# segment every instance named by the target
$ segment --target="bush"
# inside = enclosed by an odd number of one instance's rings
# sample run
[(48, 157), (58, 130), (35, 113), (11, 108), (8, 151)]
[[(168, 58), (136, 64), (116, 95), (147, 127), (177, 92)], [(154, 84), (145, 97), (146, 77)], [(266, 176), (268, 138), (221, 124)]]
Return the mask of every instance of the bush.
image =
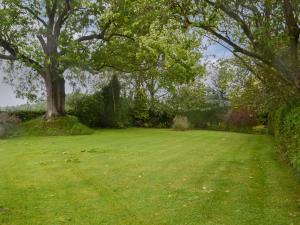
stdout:
[(17, 110), (13, 111), (9, 110), (10, 111), (0, 112), (1, 113), (6, 113), (17, 118), (21, 121), (23, 122), (31, 120), (42, 116), (45, 115), (46, 112), (42, 110), (36, 110), (38, 111), (32, 110)]
[(223, 108), (219, 107), (221, 108), (213, 108), (205, 110), (197, 110), (189, 111), (185, 114), (190, 122), (195, 128), (208, 129), (221, 129), (220, 125), (224, 120), (224, 116), (226, 113), (227, 108)]
[(281, 108), (274, 112), (270, 114), (269, 119), (269, 129), (274, 136), (279, 150), (286, 159), (291, 163), (292, 167), (296, 169), (296, 171), (300, 173), (300, 107), (295, 107), (293, 108)]
[(116, 124), (116, 127), (119, 128), (124, 128), (130, 126), (131, 122), (131, 120), (129, 112), (129, 104), (128, 99), (124, 98), (120, 98), (119, 106), (118, 111), (119, 109), (119, 115), (118, 120)]
[(91, 95), (81, 94), (80, 93), (74, 94), (68, 98), (67, 105), (69, 109), (69, 113), (76, 116), (82, 123), (90, 127), (107, 127), (122, 128), (127, 126), (129, 122), (129, 109), (127, 99), (121, 98), (120, 93), (120, 85), (118, 80), (116, 76), (114, 76), (108, 85), (103, 88), (101, 92), (97, 92)]
[(102, 93), (104, 104), (104, 113), (102, 116), (101, 122), (101, 126), (105, 127), (116, 128), (123, 128), (128, 125), (129, 118), (128, 108), (128, 104), (126, 100), (127, 99), (121, 98), (120, 93), (121, 86), (118, 79), (116, 75), (115, 74), (109, 84), (102, 89)]
[(173, 121), (173, 126), (171, 127), (175, 130), (180, 131), (185, 131), (190, 129), (190, 124), (187, 117), (186, 116), (182, 116), (179, 115), (175, 116), (175, 117)]
[(171, 128), (172, 126), (173, 120), (175, 115), (174, 114), (172, 111), (173, 110), (168, 109), (166, 105), (162, 103), (157, 102), (151, 106), (148, 114), (149, 116), (148, 122), (149, 126), (149, 127), (160, 128)]
[(134, 121), (134, 125), (141, 127), (145, 126), (145, 125), (149, 119), (149, 112), (147, 102), (147, 96), (144, 90), (140, 88), (136, 90), (136, 91), (133, 103), (133, 107), (132, 116)]
[(251, 131), (253, 126), (257, 125), (257, 122), (255, 114), (252, 112), (251, 112), (245, 108), (235, 108), (228, 112), (225, 122), (227, 129), (237, 131)]
[(20, 122), (20, 119), (15, 116), (15, 115), (5, 112), (1, 112), (0, 115), (0, 138), (6, 136), (7, 131), (12, 128), (16, 127)]
[(76, 94), (69, 98), (68, 102), (68, 106), (70, 109), (70, 113), (78, 118), (80, 122), (90, 127), (99, 127), (101, 123), (101, 118), (103, 115), (103, 110), (104, 106), (102, 94), (98, 92), (92, 95)]
[(42, 110), (34, 111), (20, 110), (16, 110), (18, 111), (14, 111), (10, 113), (14, 115), (17, 117), (23, 122), (31, 120), (42, 116), (46, 114), (46, 112)]
[(20, 119), (16, 116), (13, 114), (5, 112), (1, 112), (3, 113), (0, 113), (0, 124), (4, 125), (5, 126), (14, 126), (18, 124), (19, 122), (20, 124)]

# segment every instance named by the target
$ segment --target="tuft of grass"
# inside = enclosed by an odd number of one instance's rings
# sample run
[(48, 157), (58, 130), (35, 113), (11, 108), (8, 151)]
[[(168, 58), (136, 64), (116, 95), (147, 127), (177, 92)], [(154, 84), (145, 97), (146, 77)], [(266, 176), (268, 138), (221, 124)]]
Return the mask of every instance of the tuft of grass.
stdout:
[(63, 117), (57, 117), (50, 120), (46, 120), (41, 117), (28, 121), (22, 123), (17, 127), (9, 131), (9, 136), (53, 136), (76, 135), (85, 135), (92, 134), (94, 131), (81, 123), (79, 121), (76, 117), (72, 116), (65, 116)]
[(190, 129), (190, 124), (187, 117), (186, 116), (182, 116), (178, 115), (174, 117), (173, 124), (172, 128), (177, 131), (186, 131)]
[(262, 125), (260, 125), (252, 127), (252, 132), (256, 134), (267, 134), (268, 132), (268, 128), (266, 126)]

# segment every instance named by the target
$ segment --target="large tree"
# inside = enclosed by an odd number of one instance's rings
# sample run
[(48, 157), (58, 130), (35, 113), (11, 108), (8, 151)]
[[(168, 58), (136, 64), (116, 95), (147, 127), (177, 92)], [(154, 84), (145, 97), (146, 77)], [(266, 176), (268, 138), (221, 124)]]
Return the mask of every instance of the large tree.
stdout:
[(281, 82), (286, 84), (300, 92), (300, 63), (299, 59), (300, 55), (299, 39), (300, 31), (300, 1), (298, 0), (200, 0), (185, 0), (181, 1), (173, 0), (167, 0), (167, 1), (173, 12), (185, 27), (200, 28), (211, 39), (221, 44), (239, 58), (248, 58), (248, 67), (259, 67), (277, 76)]
[(129, 18), (135, 18), (134, 14), (137, 10), (132, 7), (132, 3), (124, 0), (108, 0), (96, 1), (74, 0), (0, 0), (0, 59), (5, 60), (15, 61), (19, 64), (30, 69), (41, 76), (45, 83), (47, 95), (47, 118), (65, 114), (65, 85), (64, 72), (73, 67), (87, 68), (93, 51), (104, 46), (113, 39), (124, 40), (133, 40), (132, 35), (127, 25), (131, 22)]

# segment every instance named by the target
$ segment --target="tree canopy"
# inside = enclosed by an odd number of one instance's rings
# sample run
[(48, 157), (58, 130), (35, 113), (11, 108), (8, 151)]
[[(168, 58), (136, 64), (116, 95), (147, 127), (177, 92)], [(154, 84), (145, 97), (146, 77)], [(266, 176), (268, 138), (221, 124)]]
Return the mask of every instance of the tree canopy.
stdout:
[(234, 54), (238, 58), (245, 57), (250, 60), (244, 61), (249, 68), (255, 67), (266, 68), (280, 79), (280, 82), (284, 83), (300, 91), (300, 68), (299, 55), (300, 15), (300, 2), (296, 0), (286, 0), (282, 1), (272, 0), (245, 0), (241, 1), (237, 0), (189, 0), (179, 1), (167, 1), (176, 18), (181, 21), (183, 26), (199, 29), (208, 37), (222, 45)]
[(170, 20), (168, 8), (157, 1), (147, 1), (143, 0), (131, 1), (122, 0), (84, 1), (56, 0), (33, 0), (29, 1), (19, 0), (0, 0), (0, 14), (1, 18), (0, 27), (0, 59), (5, 60), (15, 61), (22, 66), (28, 68), (36, 74), (40, 75), (45, 83), (47, 95), (47, 117), (55, 116), (64, 114), (65, 96), (65, 85), (64, 72), (73, 68), (95, 72), (106, 68), (110, 68), (121, 71), (142, 73), (146, 71), (158, 70), (161, 77), (166, 76), (172, 79), (187, 80), (199, 72), (197, 62), (200, 56), (195, 50), (196, 46), (187, 40), (192, 38), (185, 36), (183, 31), (176, 27), (177, 20)]

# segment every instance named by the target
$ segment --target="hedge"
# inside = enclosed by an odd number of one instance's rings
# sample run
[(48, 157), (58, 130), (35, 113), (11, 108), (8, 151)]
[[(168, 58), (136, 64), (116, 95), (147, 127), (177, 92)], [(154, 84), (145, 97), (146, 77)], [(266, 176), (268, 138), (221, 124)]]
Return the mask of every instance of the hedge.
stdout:
[(281, 108), (270, 114), (269, 119), (269, 130), (275, 137), (278, 148), (283, 155), (287, 158), (294, 169), (300, 174), (300, 106), (290, 108)]
[(17, 110), (15, 111), (7, 111), (7, 113), (11, 114), (9, 115), (13, 115), (20, 119), (23, 122), (28, 121), (36, 118), (45, 115), (46, 112), (44, 111), (38, 111), (22, 110)]

